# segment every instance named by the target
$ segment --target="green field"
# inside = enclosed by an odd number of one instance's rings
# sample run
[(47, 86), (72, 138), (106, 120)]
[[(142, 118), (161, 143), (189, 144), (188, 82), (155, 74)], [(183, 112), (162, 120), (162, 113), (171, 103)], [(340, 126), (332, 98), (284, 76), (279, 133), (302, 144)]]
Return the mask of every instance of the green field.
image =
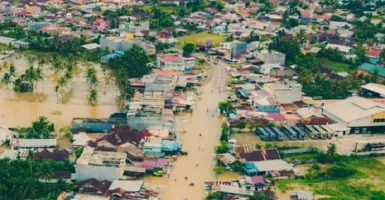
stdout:
[[(161, 11), (169, 14), (178, 13), (178, 7), (176, 5), (162, 4), (158, 4), (157, 6)], [(144, 6), (139, 6), (144, 9), (144, 11), (148, 13), (152, 13), (153, 7), (153, 5), (142, 5)]]
[(385, 190), (385, 165), (380, 160), (385, 158), (376, 158), (371, 157), (367, 158), (347, 158), (345, 162), (358, 172), (350, 178), (332, 179), (323, 178), (312, 180), (297, 179), (295, 180), (281, 180), (276, 182), (278, 189), (285, 192), (296, 190), (303, 188), (307, 188), (313, 191), (317, 195), (327, 196), (329, 197), (324, 199), (348, 200), (365, 199), (369, 200), (382, 199), (385, 195), (378, 198), (378, 194)]
[(322, 65), (334, 71), (339, 72), (350, 72), (354, 71), (354, 66), (351, 66), (353, 65), (347, 63), (337, 62), (331, 61), (325, 58), (320, 58), (319, 61), (320, 65)]
[(195, 45), (200, 44), (204, 44), (209, 41), (211, 41), (214, 46), (216, 46), (220, 43), (226, 40), (226, 36), (219, 35), (208, 33), (197, 33), (199, 34), (195, 34), (186, 36), (180, 38), (176, 38), (180, 41), (179, 42), (176, 46), (176, 48), (182, 48), (184, 44), (188, 43), (192, 43)]

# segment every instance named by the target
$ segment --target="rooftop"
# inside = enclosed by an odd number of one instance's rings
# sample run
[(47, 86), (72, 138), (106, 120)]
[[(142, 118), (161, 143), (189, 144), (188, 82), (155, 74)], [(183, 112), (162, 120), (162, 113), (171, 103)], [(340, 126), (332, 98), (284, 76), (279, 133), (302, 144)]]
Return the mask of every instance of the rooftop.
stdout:
[(254, 162), (254, 164), (258, 170), (259, 172), (274, 171), (290, 170), (293, 169), (293, 165), (286, 162), (287, 161), (279, 160), (267, 160), (265, 161), (260, 161)]
[(120, 152), (113, 152), (99, 151), (96, 151), (92, 152), (83, 152), (83, 153), (79, 159), (77, 160), (77, 164), (80, 165), (88, 165), (107, 166), (113, 166), (118, 167), (123, 164), (125, 163), (126, 155), (126, 153)]
[(380, 112), (385, 112), (385, 105), (360, 97), (350, 97), (350, 98), (343, 100), (327, 105), (323, 107), (324, 113), (326, 112), (326, 116), (329, 113), (334, 116), (328, 116), (333, 118), (335, 117), (345, 122), (350, 122), (367, 117)]
[(142, 187), (144, 182), (140, 180), (134, 180), (136, 181), (130, 180), (114, 180), (109, 188), (110, 192), (111, 190), (120, 189), (121, 189), (125, 191), (126, 192), (138, 192)]
[(373, 73), (377, 71), (379, 76), (384, 77), (385, 77), (385, 68), (381, 66), (377, 65), (375, 65), (367, 63), (365, 63), (361, 64), (358, 68), (360, 70), (367, 71), (365, 72)]
[(385, 86), (381, 84), (372, 83), (368, 83), (368, 84), (361, 86), (361, 88), (374, 92), (378, 93), (379, 94), (384, 97), (385, 97)]

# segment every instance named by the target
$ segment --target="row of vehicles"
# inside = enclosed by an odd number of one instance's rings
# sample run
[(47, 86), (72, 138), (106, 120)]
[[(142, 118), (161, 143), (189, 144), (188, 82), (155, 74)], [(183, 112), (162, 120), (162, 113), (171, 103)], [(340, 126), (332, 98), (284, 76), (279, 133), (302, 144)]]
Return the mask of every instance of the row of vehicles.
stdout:
[(328, 126), (324, 125), (308, 125), (304, 126), (292, 126), (270, 127), (261, 127), (257, 128), (256, 132), (260, 137), (263, 141), (281, 141), (286, 139), (291, 140), (303, 140), (307, 138), (307, 137), (313, 139), (332, 139), (335, 135), (333, 131)]

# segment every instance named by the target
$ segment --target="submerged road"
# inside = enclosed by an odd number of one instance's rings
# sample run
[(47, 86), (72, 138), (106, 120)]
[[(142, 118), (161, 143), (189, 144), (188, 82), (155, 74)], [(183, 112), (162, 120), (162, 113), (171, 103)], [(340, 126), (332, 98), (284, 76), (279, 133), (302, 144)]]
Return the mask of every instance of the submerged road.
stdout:
[[(188, 156), (180, 156), (174, 163), (173, 169), (167, 185), (161, 195), (161, 200), (183, 200), (187, 198), (189, 200), (200, 200), (205, 198), (206, 194), (203, 183), (205, 181), (215, 180), (215, 175), (213, 171), (215, 164), (215, 160), (214, 147), (219, 144), (219, 139), (221, 131), (221, 125), (222, 121), (218, 118), (217, 107), (219, 102), (224, 100), (227, 96), (224, 91), (227, 77), (224, 63), (221, 62), (217, 64), (209, 63), (212, 67), (212, 76), (208, 83), (201, 87), (201, 97), (196, 106), (192, 115), (187, 117), (176, 117), (176, 131), (186, 129), (185, 133), (177, 132), (178, 139), (182, 144), (183, 150), (188, 152)], [(194, 183), (194, 186), (190, 186), (189, 183)]]

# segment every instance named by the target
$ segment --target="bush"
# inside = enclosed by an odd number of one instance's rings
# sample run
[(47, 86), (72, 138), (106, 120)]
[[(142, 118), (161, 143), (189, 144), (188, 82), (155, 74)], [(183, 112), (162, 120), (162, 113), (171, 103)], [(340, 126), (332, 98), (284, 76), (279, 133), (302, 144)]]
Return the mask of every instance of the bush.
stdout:
[(219, 175), (220, 174), (222, 174), (227, 171), (225, 167), (221, 166), (218, 166), (214, 167), (214, 169), (215, 173)]
[(229, 149), (227, 145), (227, 143), (223, 142), (221, 142), (221, 144), (215, 147), (215, 153), (219, 154), (223, 153), (227, 153), (229, 150)]
[(349, 167), (345, 165), (343, 165), (339, 164), (341, 165), (336, 165), (329, 168), (328, 168), (326, 173), (329, 178), (347, 178), (352, 176), (357, 172), (356, 170)]

